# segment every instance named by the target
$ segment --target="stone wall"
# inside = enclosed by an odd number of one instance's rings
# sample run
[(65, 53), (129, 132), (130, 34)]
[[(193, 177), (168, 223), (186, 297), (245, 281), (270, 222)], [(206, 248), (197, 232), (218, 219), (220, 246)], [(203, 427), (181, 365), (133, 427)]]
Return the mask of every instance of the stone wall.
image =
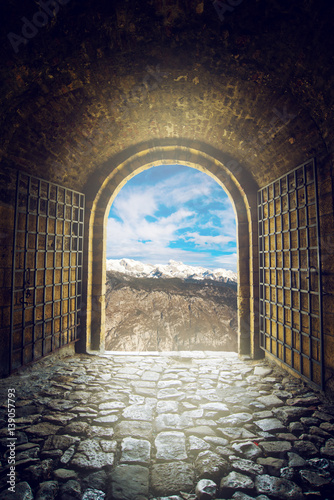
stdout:
[(0, 376), (7, 374), (9, 369), (10, 336), (11, 312), (11, 297), (12, 275), (13, 251), (15, 202), (17, 173), (14, 169), (2, 168), (0, 174), (0, 274)]
[[(57, 19), (52, 20), (15, 53), (7, 36), (9, 32), (20, 34), (23, 28), (21, 17), (32, 19), (37, 9), (36, 5), (18, 1), (14, 8), (4, 1), (6, 23), (0, 28), (3, 42), (1, 58), (4, 62), (0, 102), (1, 116), (7, 120), (2, 129), (3, 141), (2, 160), (17, 165), (22, 169), (78, 190), (99, 170), (101, 164), (128, 147), (147, 140), (177, 137), (199, 140), (232, 154), (251, 171), (260, 186), (277, 178), (280, 174), (326, 148), (331, 152), (333, 120), (327, 111), (333, 103), (330, 53), (331, 17), (332, 6), (299, 0), (284, 8), (275, 1), (243, 3), (221, 21), (211, 2), (205, 2), (201, 13), (197, 8), (197, 0), (183, 2), (150, 2), (132, 1), (127, 7), (120, 2), (107, 3), (102, 0), (94, 2), (72, 0), (59, 7)], [(321, 27), (321, 37), (313, 33), (315, 24)]]

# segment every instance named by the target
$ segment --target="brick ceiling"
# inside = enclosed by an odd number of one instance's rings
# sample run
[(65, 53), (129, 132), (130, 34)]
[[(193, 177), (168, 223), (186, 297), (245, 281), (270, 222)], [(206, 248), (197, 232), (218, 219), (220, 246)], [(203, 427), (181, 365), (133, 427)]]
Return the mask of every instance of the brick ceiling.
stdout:
[(325, 156), (333, 153), (334, 49), (332, 25), (334, 6), (331, 2), (308, 0), (231, 0), (223, 2), (229, 9), (218, 13), (211, 0), (140, 0), (118, 1), (58, 0), (55, 17), (50, 9), (51, 1), (44, 0), (44, 9), (31, 0), (3, 0), (1, 7), (1, 29), (0, 156), (2, 164), (12, 166), (77, 189), (84, 189), (95, 174), (109, 162), (112, 168), (116, 156), (146, 140), (153, 145), (165, 140), (202, 142), (233, 157), (251, 172), (259, 186), (313, 156)]

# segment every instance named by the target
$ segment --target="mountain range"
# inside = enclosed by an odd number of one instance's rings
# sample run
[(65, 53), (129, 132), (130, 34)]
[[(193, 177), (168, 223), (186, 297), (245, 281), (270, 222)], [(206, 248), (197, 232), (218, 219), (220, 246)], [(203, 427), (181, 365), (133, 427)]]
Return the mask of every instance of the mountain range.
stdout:
[(166, 264), (147, 264), (131, 259), (124, 258), (120, 260), (107, 259), (106, 270), (127, 274), (133, 277), (144, 278), (160, 278), (164, 279), (173, 278), (177, 278), (188, 281), (198, 281), (211, 280), (226, 283), (237, 283), (237, 273), (230, 270), (220, 268), (212, 270), (197, 266), (192, 266), (171, 260)]
[(106, 351), (163, 351), (198, 350), (237, 351), (237, 290), (236, 275), (230, 271), (222, 270), (211, 271), (198, 267), (189, 266), (171, 260), (168, 265), (149, 265), (129, 259), (109, 260), (107, 264), (106, 283), (106, 315), (105, 319), (106, 335)]

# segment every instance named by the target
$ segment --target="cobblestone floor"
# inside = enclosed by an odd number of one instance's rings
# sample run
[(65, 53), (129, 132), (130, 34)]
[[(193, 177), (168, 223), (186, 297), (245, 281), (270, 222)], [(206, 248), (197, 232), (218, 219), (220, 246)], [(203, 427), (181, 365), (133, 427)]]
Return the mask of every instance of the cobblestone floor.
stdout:
[[(163, 497), (190, 500), (195, 498), (195, 488), (201, 478), (216, 483), (216, 498), (250, 499), (334, 499), (334, 406), (298, 380), (264, 361), (258, 363), (240, 360), (236, 354), (190, 352), (142, 355), (131, 354), (100, 356), (78, 355), (56, 360), (46, 359), (18, 374), (0, 382), (2, 404), (0, 415), (2, 427), (0, 432), (1, 464), (0, 499), (35, 500), (70, 499), (93, 500), (140, 500)], [(8, 435), (8, 401), (15, 399), (15, 436)], [(9, 491), (12, 479), (11, 460), (15, 461), (15, 493)], [(204, 482), (199, 482), (197, 496), (203, 500), (211, 497), (201, 492)], [(214, 493), (215, 485), (209, 482), (206, 489)]]

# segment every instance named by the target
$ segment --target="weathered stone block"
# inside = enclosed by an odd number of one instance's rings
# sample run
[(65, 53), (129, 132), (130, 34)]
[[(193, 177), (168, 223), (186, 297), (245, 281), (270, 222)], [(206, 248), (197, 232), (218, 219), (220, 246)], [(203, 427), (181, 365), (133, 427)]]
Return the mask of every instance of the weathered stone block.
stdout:
[(169, 463), (153, 465), (151, 476), (151, 487), (154, 494), (161, 496), (178, 494), (180, 491), (189, 492), (194, 488), (195, 476), (194, 468), (189, 464), (182, 462), (176, 462), (178, 461)]

